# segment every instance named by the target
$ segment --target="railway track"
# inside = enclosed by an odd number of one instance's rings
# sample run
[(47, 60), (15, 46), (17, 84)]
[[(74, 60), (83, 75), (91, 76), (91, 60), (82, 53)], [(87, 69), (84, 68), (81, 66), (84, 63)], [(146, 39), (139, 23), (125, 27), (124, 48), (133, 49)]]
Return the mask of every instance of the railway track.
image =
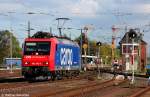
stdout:
[[(83, 87), (79, 87), (72, 89), (60, 92), (58, 92), (54, 94), (49, 94), (48, 96), (46, 95), (42, 96), (41, 94), (41, 97), (46, 97), (44, 96), (51, 97), (128, 97), (134, 93), (135, 93), (141, 90), (145, 89), (146, 85), (145, 82), (140, 82), (144, 80), (142, 79), (137, 78), (137, 81), (134, 88), (133, 88), (131, 84), (130, 86), (130, 81), (126, 80), (119, 81), (115, 80), (111, 81), (111, 80), (107, 82), (107, 81), (103, 83), (99, 83), (93, 82), (96, 84), (91, 84)], [(134, 97), (138, 97), (140, 96), (136, 96)], [(143, 97), (142, 95), (141, 97)]]
[[(0, 84), (0, 94), (4, 94), (2, 96), (6, 94), (10, 94), (14, 96), (15, 97), (14, 95), (18, 94), (27, 95), (25, 96), (20, 96), (23, 97), (46, 97), (105, 97), (128, 97), (150, 97), (148, 96), (138, 96), (142, 94), (140, 94), (137, 96), (134, 94), (132, 93), (138, 92), (142, 90), (145, 91), (145, 89), (147, 88), (146, 83), (147, 83), (146, 81), (147, 79), (140, 78), (136, 78), (137, 82), (136, 86), (135, 88), (131, 88), (129, 85), (129, 82), (131, 81), (123, 81), (107, 80), (111, 78), (112, 78), (112, 74), (110, 77), (107, 76), (111, 74), (104, 75), (106, 74), (103, 74), (103, 78), (106, 77), (108, 77), (108, 79), (102, 80), (104, 79), (99, 80), (95, 80), (96, 76), (95, 72), (87, 72), (89, 73), (84, 73), (77, 77), (75, 77), (71, 79), (64, 78), (63, 80), (49, 81), (28, 83), (27, 81), (17, 82), (14, 81), (10, 83), (9, 82), (5, 82)], [(146, 90), (147, 91), (149, 91), (149, 89)], [(146, 93), (145, 92), (141, 92), (144, 93)]]
[(22, 77), (24, 76), (19, 76), (21, 77), (6, 77), (0, 78), (0, 83), (11, 83), (18, 82), (22, 82), (27, 81)]
[(29, 96), (31, 97), (37, 97), (42, 94), (43, 96), (44, 97), (45, 93), (50, 93), (51, 91), (51, 93), (55, 91), (53, 90), (60, 90), (58, 91), (66, 89), (73, 87), (77, 85), (83, 85), (84, 83), (88, 83), (89, 80), (85, 79), (71, 79), (69, 80), (58, 81), (52, 82), (45, 82), (25, 84), (20, 86), (18, 85), (14, 87), (11, 86), (11, 88), (6, 88), (6, 87), (1, 89), (0, 94), (25, 94), (23, 93), (31, 95)]
[(145, 87), (147, 88), (142, 89), (134, 94), (129, 97), (149, 97), (150, 95), (150, 87)]
[(3, 84), (7, 84), (7, 86), (6, 88), (6, 85), (1, 86), (0, 93), (1, 94), (5, 95), (6, 94), (16, 95), (17, 94), (23, 94), (21, 95), (26, 94), (31, 96), (29, 97), (39, 97), (40, 94), (42, 96), (40, 97), (44, 97), (50, 95), (55, 95), (57, 93), (64, 92), (77, 87), (83, 86), (91, 84), (95, 84), (95, 81), (94, 81), (88, 78), (91, 76), (87, 77), (88, 74), (85, 75), (87, 76), (84, 75), (81, 77), (76, 78), (72, 79), (68, 79), (53, 81), (40, 82), (32, 83), (25, 82), (15, 83), (8, 84), (7, 83), (3, 83)]
[(0, 89), (4, 89), (5, 88), (6, 89), (19, 87), (33, 85), (45, 83), (49, 83), (62, 82), (70, 81), (84, 79), (88, 79), (94, 77), (93, 74), (94, 73), (89, 72), (91, 73), (87, 73), (81, 74), (81, 75), (77, 77), (73, 77), (68, 79), (69, 78), (64, 78), (61, 80), (57, 80), (53, 81), (49, 80), (41, 80), (30, 82), (29, 82), (22, 77), (14, 77), (2, 79), (0, 79), (0, 84), (1, 82), (0, 86)]
[(75, 96), (87, 97), (85, 96), (86, 94), (86, 93), (94, 91), (98, 89), (101, 89), (109, 86), (113, 84), (113, 80), (109, 80), (101, 83), (97, 83), (93, 82), (86, 85), (82, 87), (79, 87), (67, 90), (63, 91), (57, 92), (53, 94), (44, 95), (43, 97), (45, 96), (52, 97), (77, 97)]

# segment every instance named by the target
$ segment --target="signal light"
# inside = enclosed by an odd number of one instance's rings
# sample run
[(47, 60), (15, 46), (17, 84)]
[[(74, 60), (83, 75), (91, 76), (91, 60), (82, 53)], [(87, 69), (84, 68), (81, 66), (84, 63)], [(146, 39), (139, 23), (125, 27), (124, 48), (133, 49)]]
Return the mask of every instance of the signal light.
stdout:
[(130, 29), (129, 34), (129, 38), (132, 39), (137, 37), (137, 33), (132, 29)]
[(101, 46), (103, 44), (101, 42), (97, 42), (96, 44), (97, 46)]

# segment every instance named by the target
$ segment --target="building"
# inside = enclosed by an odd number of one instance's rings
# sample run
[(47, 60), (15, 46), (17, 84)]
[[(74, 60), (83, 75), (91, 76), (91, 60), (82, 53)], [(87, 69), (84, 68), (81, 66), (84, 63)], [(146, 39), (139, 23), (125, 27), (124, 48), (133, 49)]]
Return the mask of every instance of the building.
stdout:
[[(147, 63), (147, 44), (142, 38), (143, 35), (139, 32), (134, 31), (136, 30), (130, 29), (130, 31), (125, 34), (119, 43), (120, 43), (121, 51), (122, 61), (124, 66), (124, 70), (128, 71), (132, 70), (132, 69), (134, 63), (134, 70), (137, 71), (144, 71), (145, 69), (145, 67)], [(134, 34), (135, 34), (134, 36), (133, 34)], [(132, 38), (132, 34), (133, 36)]]
[(5, 58), (4, 65), (5, 63), (6, 67), (10, 68), (12, 63), (13, 68), (21, 68), (21, 58)]

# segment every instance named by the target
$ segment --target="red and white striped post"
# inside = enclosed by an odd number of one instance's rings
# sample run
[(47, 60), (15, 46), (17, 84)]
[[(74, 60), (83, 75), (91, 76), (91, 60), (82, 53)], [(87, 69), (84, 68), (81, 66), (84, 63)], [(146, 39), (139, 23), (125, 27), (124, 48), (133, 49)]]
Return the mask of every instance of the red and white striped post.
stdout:
[(131, 84), (133, 85), (135, 81), (134, 74), (134, 39), (132, 39), (132, 52), (131, 59), (132, 71), (132, 77)]

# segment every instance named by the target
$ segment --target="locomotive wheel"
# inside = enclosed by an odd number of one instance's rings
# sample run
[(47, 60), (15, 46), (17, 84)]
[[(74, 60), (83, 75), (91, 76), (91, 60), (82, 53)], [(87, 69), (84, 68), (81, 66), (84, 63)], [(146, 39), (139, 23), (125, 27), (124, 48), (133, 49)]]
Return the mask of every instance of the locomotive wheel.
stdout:
[(48, 80), (48, 76), (43, 76), (44, 80), (48, 81), (46, 80)]
[(36, 81), (36, 77), (28, 77), (27, 80), (29, 83), (35, 82)]
[(30, 76), (32, 75), (25, 74), (24, 77), (26, 80), (30, 82), (35, 81), (36, 77)]
[(51, 72), (51, 80), (54, 81), (56, 77), (55, 72)]
[(69, 79), (71, 76), (71, 72), (67, 70), (66, 69), (66, 73), (65, 71), (67, 79)]
[(55, 77), (53, 76), (51, 76), (51, 80), (54, 81), (55, 81)]
[(75, 71), (75, 77), (78, 77), (80, 73), (80, 71)]
[(62, 78), (62, 74), (61, 71), (56, 71), (55, 76), (56, 74), (56, 79), (59, 80), (63, 79)]
[(56, 78), (57, 80), (61, 80), (62, 79), (62, 75), (60, 74), (56, 74)]

